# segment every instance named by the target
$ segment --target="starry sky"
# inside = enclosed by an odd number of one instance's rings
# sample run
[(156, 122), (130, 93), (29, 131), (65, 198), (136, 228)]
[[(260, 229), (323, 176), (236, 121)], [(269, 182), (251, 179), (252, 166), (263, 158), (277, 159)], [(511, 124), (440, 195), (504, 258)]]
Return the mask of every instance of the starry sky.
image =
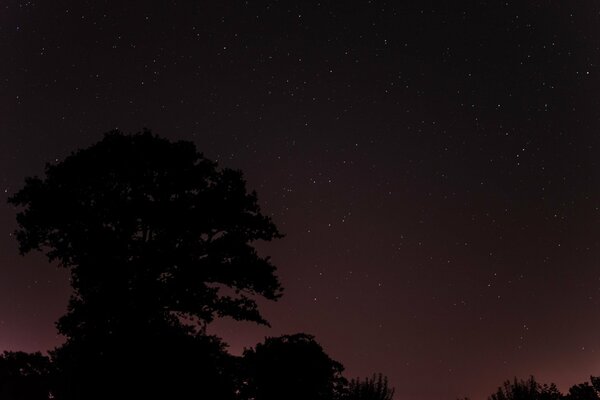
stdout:
[(20, 258), (13, 236), (16, 210), (4, 201), (22, 185), (25, 176), (42, 173), (45, 161), (61, 160), (73, 150), (91, 145), (114, 127), (133, 133), (147, 127), (163, 137), (194, 141), (203, 153), (224, 166), (243, 169), (249, 186), (257, 190), (261, 206), (287, 236), (284, 240), (258, 246), (276, 262), (286, 295), (277, 303), (260, 302), (272, 328), (222, 320), (210, 329), (225, 338), (234, 354), (268, 336), (298, 332), (313, 333), (331, 357), (344, 363), (348, 377), (386, 373), (399, 399), (484, 398), (507, 378), (534, 375), (541, 381), (555, 381), (563, 390), (600, 372), (600, 164), (600, 3), (591, 0), (571, 1), (233, 1), (31, 1), (3, 0), (0, 9), (0, 350), (45, 350), (62, 342), (52, 323), (64, 313), (69, 292), (68, 274), (48, 264), (39, 254)]

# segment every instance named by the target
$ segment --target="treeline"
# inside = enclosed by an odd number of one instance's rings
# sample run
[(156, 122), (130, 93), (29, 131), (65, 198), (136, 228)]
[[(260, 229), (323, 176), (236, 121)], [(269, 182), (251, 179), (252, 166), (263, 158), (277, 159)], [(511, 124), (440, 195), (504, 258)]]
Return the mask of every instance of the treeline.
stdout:
[(574, 385), (570, 388), (566, 394), (561, 393), (554, 383), (548, 384), (541, 384), (537, 382), (533, 376), (525, 380), (516, 378), (511, 381), (505, 381), (503, 386), (499, 387), (496, 392), (489, 396), (488, 400), (600, 400), (600, 377), (591, 376), (590, 381)]
[[(351, 400), (392, 400), (394, 391), (388, 385), (387, 378), (379, 374), (370, 378), (346, 380), (342, 375), (343, 366), (327, 356), (312, 336), (298, 334), (268, 339), (251, 349), (247, 349), (241, 358), (224, 353), (208, 355), (194, 361), (204, 366), (170, 364), (166, 369), (154, 360), (150, 364), (157, 369), (154, 374), (148, 370), (148, 364), (133, 363), (127, 356), (121, 356), (115, 362), (128, 364), (129, 371), (124, 382), (120, 365), (82, 366), (81, 376), (86, 378), (80, 381), (66, 374), (54, 353), (49, 357), (40, 353), (6, 352), (0, 357), (0, 400), (37, 400), (78, 398), (83, 399), (161, 399), (203, 399), (270, 400), (280, 399)], [(174, 377), (173, 372), (183, 375)]]
[[(243, 356), (237, 357), (224, 352), (219, 354), (220, 360), (213, 354), (210, 359), (197, 360), (213, 371), (207, 376), (195, 376), (188, 374), (182, 378), (190, 382), (176, 381), (184, 387), (164, 387), (165, 383), (173, 384), (168, 375), (162, 376), (141, 376), (139, 368), (130, 371), (130, 383), (120, 387), (100, 379), (121, 379), (93, 368), (95, 379), (92, 385), (88, 379), (83, 387), (75, 382), (66, 381), (52, 352), (50, 358), (39, 353), (5, 352), (0, 357), (0, 400), (42, 400), (68, 398), (76, 393), (81, 398), (99, 399), (130, 398), (182, 398), (253, 400), (309, 399), (324, 400), (394, 400), (394, 389), (389, 387), (387, 378), (381, 374), (374, 374), (371, 378), (346, 380), (342, 374), (343, 368), (341, 364), (329, 358), (312, 336), (304, 334), (296, 334), (267, 339), (253, 348), (245, 350)], [(508, 380), (486, 399), (489, 400), (600, 400), (600, 377), (591, 376), (590, 381), (574, 385), (564, 394), (560, 392), (555, 384), (540, 384), (532, 376), (527, 379)], [(111, 387), (112, 394), (106, 393), (105, 387)], [(106, 365), (109, 370), (119, 369), (114, 366)], [(153, 386), (151, 379), (159, 379)], [(182, 366), (197, 371), (193, 366)], [(130, 384), (137, 379), (137, 385)], [(161, 374), (166, 373), (161, 367)], [(164, 389), (156, 391), (160, 386)]]

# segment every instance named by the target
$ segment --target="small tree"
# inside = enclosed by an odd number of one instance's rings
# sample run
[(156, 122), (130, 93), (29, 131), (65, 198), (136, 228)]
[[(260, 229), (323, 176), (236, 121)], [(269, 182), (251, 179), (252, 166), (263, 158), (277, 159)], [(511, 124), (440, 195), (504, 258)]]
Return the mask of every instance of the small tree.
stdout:
[(243, 398), (258, 400), (278, 400), (282, 399), (293, 400), (331, 400), (337, 396), (346, 382), (342, 376), (343, 366), (330, 358), (312, 336), (304, 334), (295, 334), (272, 338), (267, 338), (264, 343), (259, 344), (253, 349), (244, 350), (243, 361), (245, 373), (245, 383), (242, 389)]
[(596, 385), (591, 385), (587, 382), (580, 384), (575, 385), (570, 388), (568, 393), (565, 397), (565, 400), (600, 400), (598, 392), (596, 388), (598, 381), (596, 377), (591, 377), (592, 381)]
[(350, 381), (346, 397), (347, 400), (393, 400), (394, 389), (388, 387), (388, 379), (380, 373), (376, 375), (374, 374), (371, 378), (367, 378), (363, 381), (357, 378)]
[(563, 396), (558, 390), (555, 384), (546, 385), (548, 384), (540, 385), (532, 375), (531, 377), (526, 380), (517, 380), (516, 378), (512, 381), (506, 381), (503, 386), (498, 388), (497, 392), (493, 394), (489, 397), (489, 400), (560, 400)]

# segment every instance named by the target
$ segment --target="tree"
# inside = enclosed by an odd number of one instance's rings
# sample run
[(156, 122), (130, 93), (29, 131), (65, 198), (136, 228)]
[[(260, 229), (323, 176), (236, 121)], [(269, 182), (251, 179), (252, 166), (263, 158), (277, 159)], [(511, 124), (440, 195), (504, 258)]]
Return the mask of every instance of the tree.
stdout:
[(580, 384), (575, 385), (570, 388), (568, 393), (565, 397), (565, 400), (600, 400), (597, 387), (598, 387), (598, 378), (591, 376), (592, 386), (587, 382)]
[(0, 356), (0, 398), (8, 400), (47, 400), (52, 392), (51, 387), (51, 383), (52, 371), (50, 359), (40, 353), (9, 352), (7, 351)]
[(517, 380), (516, 378), (512, 381), (506, 381), (503, 386), (498, 388), (497, 392), (493, 394), (489, 397), (489, 400), (561, 400), (562, 396), (555, 384), (546, 385), (548, 384), (540, 385), (532, 375), (531, 377), (526, 380)]
[(223, 344), (217, 337), (203, 335), (189, 335), (181, 332), (171, 331), (147, 336), (136, 341), (119, 339), (104, 343), (81, 341), (71, 341), (57, 349), (52, 356), (57, 371), (54, 385), (57, 400), (103, 400), (115, 398), (130, 399), (182, 399), (189, 398), (231, 400), (235, 400), (235, 358), (227, 353)]
[(590, 376), (590, 381), (596, 392), (600, 392), (600, 377), (592, 376)]
[(345, 399), (350, 400), (393, 400), (394, 389), (388, 387), (388, 379), (380, 373), (377, 375), (373, 374), (372, 378), (366, 378), (363, 382), (359, 379), (354, 379), (350, 381)]
[(259, 344), (253, 349), (244, 350), (243, 361), (245, 372), (245, 383), (241, 391), (244, 398), (259, 400), (303, 400), (307, 399), (318, 400), (330, 400), (337, 397), (346, 382), (342, 376), (343, 366), (329, 357), (311, 335), (301, 334), (296, 334), (277, 337), (267, 338), (264, 343)]
[[(67, 343), (52, 354), (60, 374), (62, 398), (90, 398), (115, 397), (111, 391), (119, 384), (107, 385), (107, 381), (128, 381), (131, 390), (135, 390), (130, 376), (135, 368), (150, 376), (171, 376), (170, 387), (180, 386), (182, 382), (173, 371), (185, 372), (175, 366), (192, 361), (190, 354), (200, 357), (191, 370), (203, 375), (207, 384), (213, 385), (226, 380), (224, 345), (216, 338), (204, 335), (204, 327), (216, 317), (224, 316), (267, 324), (257, 308), (256, 295), (274, 301), (281, 296), (282, 289), (270, 259), (259, 255), (253, 245), (256, 240), (270, 241), (281, 236), (271, 219), (261, 213), (255, 192), (248, 192), (241, 171), (222, 169), (199, 153), (192, 142), (171, 142), (147, 132), (131, 135), (113, 131), (91, 147), (73, 153), (60, 162), (46, 165), (44, 177), (27, 178), (24, 187), (8, 200), (23, 210), (16, 215), (19, 227), (16, 233), (22, 255), (36, 249), (70, 271), (73, 290), (67, 313), (57, 322), (58, 330), (68, 338)], [(161, 380), (145, 381), (157, 384)]]
[(216, 315), (265, 323), (252, 296), (259, 295), (275, 301), (281, 294), (281, 287), (269, 258), (260, 257), (252, 245), (255, 240), (271, 240), (281, 236), (274, 224), (260, 212), (255, 192), (248, 193), (241, 172), (228, 169), (218, 169), (215, 163), (204, 158), (191, 142), (170, 142), (146, 132), (127, 136), (115, 130), (105, 135), (104, 139), (91, 147), (73, 153), (61, 162), (46, 166), (44, 178), (27, 178), (25, 186), (8, 201), (25, 209), (17, 215), (19, 229), (16, 233), (22, 254), (37, 249), (71, 271), (74, 293), (70, 301), (69, 312), (59, 323), (60, 332), (70, 337), (82, 335), (87, 331), (115, 332), (120, 328), (129, 329), (140, 322), (177, 325), (187, 318), (203, 323), (211, 321)]

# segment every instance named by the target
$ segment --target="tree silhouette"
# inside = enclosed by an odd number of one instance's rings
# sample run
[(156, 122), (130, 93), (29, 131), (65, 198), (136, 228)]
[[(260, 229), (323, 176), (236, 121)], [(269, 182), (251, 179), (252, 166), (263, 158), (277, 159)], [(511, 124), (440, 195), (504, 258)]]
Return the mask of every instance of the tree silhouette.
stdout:
[(590, 376), (590, 381), (596, 392), (600, 392), (600, 377), (592, 376)]
[(282, 399), (293, 400), (330, 400), (338, 396), (346, 382), (342, 376), (343, 366), (329, 357), (311, 335), (301, 334), (296, 334), (271, 338), (267, 338), (264, 343), (258, 345), (253, 349), (244, 350), (243, 361), (245, 372), (245, 383), (241, 391), (244, 398), (259, 400), (278, 400)]
[[(248, 193), (241, 172), (222, 168), (202, 156), (191, 142), (171, 142), (146, 132), (133, 135), (112, 131), (91, 147), (73, 153), (60, 162), (46, 165), (44, 177), (27, 178), (24, 187), (8, 200), (23, 209), (17, 216), (19, 228), (16, 234), (22, 254), (38, 249), (70, 271), (73, 290), (67, 313), (57, 322), (58, 330), (68, 338), (67, 343), (52, 353), (60, 379), (59, 391), (64, 399), (112, 398), (120, 384), (126, 382), (133, 397), (140, 398), (141, 385), (152, 389), (151, 395), (165, 388), (183, 388), (191, 382), (180, 378), (192, 374), (213, 389), (203, 388), (204, 392), (225, 400), (226, 394), (214, 394), (218, 387), (228, 384), (227, 359), (222, 343), (216, 338), (204, 335), (204, 326), (216, 317), (224, 316), (266, 324), (257, 307), (255, 295), (274, 300), (280, 297), (282, 289), (269, 258), (259, 256), (252, 244), (258, 240), (270, 240), (281, 237), (273, 222), (260, 211), (255, 192)], [(143, 385), (133, 377), (139, 372), (145, 377)], [(193, 367), (183, 368), (189, 361)]]
[(52, 371), (50, 359), (40, 353), (8, 352), (4, 352), (0, 358), (0, 398), (7, 400), (47, 400), (51, 393), (51, 385)]
[(232, 400), (235, 398), (235, 374), (233, 357), (225, 352), (224, 345), (217, 338), (204, 335), (190, 335), (172, 331), (149, 334), (137, 340), (119, 338), (108, 343), (90, 343), (86, 341), (71, 341), (54, 352), (54, 365), (57, 370), (55, 386), (56, 398), (65, 400), (102, 399), (120, 398), (127, 399), (173, 399), (198, 398)]
[(68, 336), (80, 336), (90, 331), (116, 332), (139, 325), (159, 324), (180, 325), (185, 318), (206, 322), (219, 315), (265, 323), (251, 295), (275, 299), (280, 296), (281, 288), (269, 259), (258, 256), (251, 243), (257, 240), (271, 240), (281, 236), (272, 222), (260, 212), (255, 193), (247, 193), (241, 172), (228, 169), (217, 169), (216, 164), (204, 158), (191, 142), (170, 142), (146, 132), (134, 135), (124, 135), (116, 131), (108, 134), (97, 144), (72, 154), (63, 161), (46, 167), (45, 178), (28, 178), (24, 187), (8, 200), (13, 204), (25, 207), (16, 217), (20, 227), (16, 234), (22, 254), (34, 249), (44, 250), (48, 258), (71, 270), (74, 292), (70, 302), (69, 312), (59, 323), (60, 332)]
[(348, 387), (347, 394), (343, 397), (348, 400), (393, 400), (394, 389), (388, 387), (388, 379), (380, 373), (369, 378), (367, 378), (363, 381), (356, 379), (351, 380)]
[(532, 376), (526, 380), (517, 380), (516, 378), (512, 381), (506, 381), (503, 386), (498, 388), (497, 392), (493, 394), (489, 397), (489, 400), (560, 400), (562, 396), (555, 384), (546, 385), (548, 384), (540, 385), (533, 376)]
[(599, 383), (598, 378), (591, 376), (592, 386), (587, 382), (580, 384), (575, 385), (570, 388), (568, 393), (565, 397), (565, 400), (600, 400), (598, 389)]
[(497, 392), (490, 396), (489, 400), (600, 400), (600, 377), (591, 376), (590, 379), (591, 384), (587, 382), (575, 385), (570, 388), (568, 393), (564, 395), (559, 391), (554, 383), (541, 385), (532, 377), (526, 380), (517, 380), (516, 378), (512, 381), (506, 381), (502, 387), (498, 388)]

